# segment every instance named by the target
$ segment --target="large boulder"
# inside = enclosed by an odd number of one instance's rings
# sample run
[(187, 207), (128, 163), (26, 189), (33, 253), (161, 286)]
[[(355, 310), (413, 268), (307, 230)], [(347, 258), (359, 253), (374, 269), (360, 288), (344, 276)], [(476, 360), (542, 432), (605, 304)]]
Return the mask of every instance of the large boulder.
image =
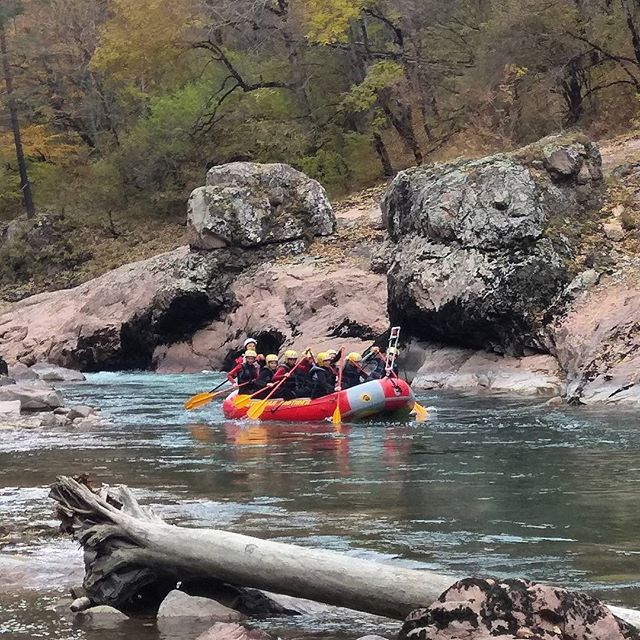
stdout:
[(63, 406), (63, 399), (60, 393), (44, 384), (32, 383), (24, 382), (0, 387), (0, 402), (20, 402), (21, 411), (26, 412), (51, 411), (59, 407)]
[(215, 600), (209, 598), (191, 595), (179, 590), (172, 590), (161, 603), (157, 615), (158, 623), (179, 623), (185, 619), (198, 619), (210, 622), (236, 622), (246, 619), (243, 614), (221, 604)]
[(329, 235), (335, 231), (336, 219), (324, 188), (316, 181), (286, 164), (261, 164), (246, 162), (236, 162), (214, 167), (207, 173), (206, 186), (195, 189), (189, 198), (187, 220), (192, 247), (208, 250), (231, 246), (249, 247), (280, 242), (303, 241), (303, 247), (315, 236)]
[(45, 362), (35, 363), (30, 369), (36, 374), (38, 379), (48, 382), (74, 382), (85, 381), (86, 377), (79, 371), (58, 366)]
[(518, 579), (502, 580), (468, 578), (455, 583), (428, 607), (415, 610), (406, 619), (397, 640), (514, 640), (530, 638), (534, 640), (554, 640), (561, 638), (576, 640), (630, 640), (637, 637), (637, 631), (628, 624), (616, 618), (612, 612), (598, 600), (586, 594)]
[(388, 252), (393, 255), (388, 273), (389, 307), (392, 322), (401, 324), (417, 337), (521, 355), (526, 347), (542, 349), (540, 330), (549, 312), (577, 271), (570, 241), (558, 231), (560, 220), (568, 229), (592, 217), (599, 206), (602, 187), (601, 159), (597, 147), (590, 143), (547, 140), (514, 153), (410, 169), (399, 174), (390, 185), (382, 204), (384, 219), (394, 246)]

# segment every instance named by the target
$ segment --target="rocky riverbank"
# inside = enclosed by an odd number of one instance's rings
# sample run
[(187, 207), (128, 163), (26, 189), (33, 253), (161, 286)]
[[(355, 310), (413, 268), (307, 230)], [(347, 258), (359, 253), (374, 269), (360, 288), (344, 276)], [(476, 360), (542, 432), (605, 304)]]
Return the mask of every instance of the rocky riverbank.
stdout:
[(400, 365), (414, 381), (414, 388), (556, 396), (574, 402), (639, 403), (640, 334), (636, 320), (640, 296), (639, 232), (635, 222), (640, 181), (638, 150), (623, 155), (618, 144), (605, 149), (606, 182), (599, 147), (579, 137), (548, 139), (512, 153), (411, 169), (397, 175), (379, 204), (383, 189), (374, 189), (333, 209), (320, 185), (285, 165), (232, 164), (210, 170), (206, 185), (195, 191), (189, 201), (187, 221), (191, 245), (119, 268), (73, 289), (46, 293), (20, 301), (0, 315), (0, 351), (9, 362), (31, 365), (40, 360), (87, 371), (141, 368), (169, 372), (218, 369), (228, 362), (248, 333), (258, 338), (264, 351), (345, 344), (350, 349), (366, 349), (392, 323), (401, 324), (407, 347)]
[(79, 429), (88, 429), (103, 426), (107, 423), (100, 415), (99, 409), (85, 405), (74, 405), (66, 406), (63, 394), (54, 387), (53, 383), (60, 382), (68, 383), (85, 381), (85, 376), (80, 372), (49, 364), (45, 362), (37, 363), (29, 367), (20, 362), (7, 367), (6, 375), (0, 374), (0, 429), (51, 427), (71, 427)]

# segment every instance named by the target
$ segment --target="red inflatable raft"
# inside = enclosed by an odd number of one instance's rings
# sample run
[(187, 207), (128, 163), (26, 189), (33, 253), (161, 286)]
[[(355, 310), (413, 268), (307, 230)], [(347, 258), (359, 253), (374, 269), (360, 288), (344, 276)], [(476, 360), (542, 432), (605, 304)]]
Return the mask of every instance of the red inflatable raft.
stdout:
[[(269, 400), (260, 418), (263, 421), (296, 422), (323, 421), (331, 417), (338, 402), (343, 421), (352, 422), (376, 416), (399, 418), (408, 416), (415, 404), (414, 396), (407, 382), (398, 378), (384, 378), (380, 380), (369, 381), (357, 386), (316, 399), (302, 398), (287, 401), (275, 398)], [(233, 401), (237, 397), (237, 393), (233, 393), (225, 399), (222, 405), (224, 416), (229, 419), (239, 419), (244, 418), (249, 408), (262, 400), (252, 400), (250, 404), (241, 408), (236, 408)]]

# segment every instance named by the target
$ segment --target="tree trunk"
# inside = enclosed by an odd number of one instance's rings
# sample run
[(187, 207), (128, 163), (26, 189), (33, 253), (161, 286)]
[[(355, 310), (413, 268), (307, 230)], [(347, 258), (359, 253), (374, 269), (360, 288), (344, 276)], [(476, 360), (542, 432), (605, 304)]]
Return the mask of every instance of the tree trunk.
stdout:
[(57, 502), (64, 529), (77, 535), (85, 551), (85, 590), (94, 602), (128, 610), (136, 609), (143, 591), (152, 590), (160, 598), (179, 581), (191, 579), (210, 579), (308, 599), (403, 620), (417, 606), (430, 604), (455, 581), (452, 577), (371, 562), (331, 552), (295, 546), (212, 529), (189, 529), (166, 524), (148, 510), (141, 507), (126, 488), (97, 495), (86, 486), (68, 477), (61, 477), (50, 493)]
[(374, 131), (373, 136), (373, 143), (374, 149), (379, 158), (383, 168), (384, 176), (392, 176), (394, 172), (389, 155), (383, 140), (380, 134)]
[[(415, 608), (431, 605), (457, 578), (428, 571), (401, 568), (345, 556), (337, 553), (270, 541), (213, 529), (191, 529), (168, 525), (146, 508), (141, 507), (126, 486), (115, 490), (104, 487), (97, 493), (74, 479), (62, 476), (52, 487), (50, 496), (58, 502), (58, 515), (62, 521), (62, 530), (77, 536), (84, 548), (85, 572), (84, 584), (88, 597), (96, 604), (108, 604), (124, 610), (136, 609), (152, 593), (155, 606), (178, 581), (199, 580), (228, 583), (236, 586), (251, 587), (403, 620)], [(615, 614), (633, 624), (639, 617), (638, 612), (616, 607)]]
[(5, 30), (3, 25), (0, 25), (0, 46), (3, 66), (7, 97), (7, 102), (10, 114), (21, 184), (21, 190), (23, 195), (24, 205), (29, 219), (35, 217), (35, 210), (30, 183), (28, 179), (26, 164), (22, 144), (16, 104), (13, 89), (13, 85)]

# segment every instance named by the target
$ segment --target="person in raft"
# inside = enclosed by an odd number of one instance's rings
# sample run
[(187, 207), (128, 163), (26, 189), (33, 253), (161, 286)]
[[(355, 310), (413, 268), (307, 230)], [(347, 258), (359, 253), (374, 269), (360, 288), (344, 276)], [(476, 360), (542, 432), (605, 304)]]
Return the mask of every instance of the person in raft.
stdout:
[(244, 355), (246, 351), (255, 351), (257, 355), (257, 361), (260, 366), (264, 363), (264, 357), (262, 354), (258, 354), (257, 345), (257, 340), (251, 337), (248, 337), (243, 344), (242, 352), (235, 358), (234, 363), (236, 365), (244, 363)]
[(345, 362), (342, 375), (342, 389), (348, 389), (368, 381), (368, 376), (360, 365), (362, 358), (361, 354), (357, 352), (352, 352), (348, 354)]
[(262, 393), (257, 394), (255, 398), (262, 398), (266, 396), (273, 385), (273, 378), (275, 373), (278, 368), (278, 356), (274, 354), (270, 354), (266, 356), (265, 363), (260, 368), (259, 374), (255, 384), (258, 390), (263, 389)]
[(315, 363), (312, 367), (309, 373), (310, 383), (311, 398), (319, 398), (330, 394), (335, 391), (336, 381), (336, 373), (331, 364), (332, 357), (329, 352), (322, 352), (317, 354)]
[(257, 353), (253, 350), (246, 350), (240, 362), (232, 370), (227, 373), (227, 379), (233, 384), (241, 385), (242, 393), (252, 393), (258, 390), (257, 383), (260, 371), (260, 368), (257, 362)]
[[(361, 363), (363, 369), (368, 372), (368, 379), (371, 380), (380, 379), (386, 376), (386, 355), (382, 353), (379, 347), (373, 346), (368, 354), (363, 357)], [(396, 376), (398, 375), (398, 368), (397, 361), (398, 349), (395, 347), (390, 347), (387, 354), (395, 356), (393, 370)]]
[[(278, 367), (271, 381), (275, 384), (281, 381), (286, 376), (288, 376), (279, 388), (276, 393), (276, 397), (288, 400), (305, 395), (307, 374), (311, 367), (311, 362), (312, 358), (309, 349), (303, 353), (304, 357), (298, 365), (298, 353), (294, 350), (287, 350), (284, 355), (284, 360)], [(287, 375), (296, 367), (295, 371), (291, 376)]]

